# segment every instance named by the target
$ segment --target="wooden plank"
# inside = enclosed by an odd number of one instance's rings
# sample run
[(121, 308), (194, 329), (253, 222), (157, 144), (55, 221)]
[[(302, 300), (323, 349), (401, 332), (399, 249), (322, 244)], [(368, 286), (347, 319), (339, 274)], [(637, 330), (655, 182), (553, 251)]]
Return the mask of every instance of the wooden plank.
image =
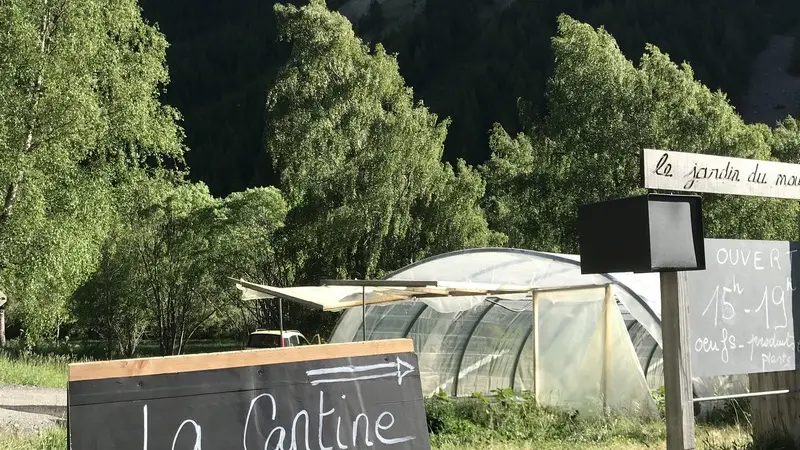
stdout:
[(702, 154), (661, 150), (644, 149), (642, 153), (642, 166), (643, 188), (673, 191), (683, 191), (793, 199), (800, 199), (800, 165), (761, 160), (754, 160)]
[(601, 380), (603, 400), (603, 414), (607, 411), (608, 395), (608, 365), (611, 358), (612, 347), (611, 344), (611, 331), (612, 309), (614, 305), (612, 290), (611, 285), (607, 284), (605, 287), (604, 304), (603, 329), (604, 340), (603, 347), (604, 345)]
[(150, 358), (143, 358), (81, 363), (73, 363), (68, 366), (69, 381), (80, 381), (175, 373), (234, 368), (261, 365), (307, 361), (347, 357), (356, 357), (383, 354), (413, 352), (413, 341), (409, 339), (386, 340), (335, 344), (313, 345), (283, 348), (235, 351)]
[(661, 286), (662, 331), (663, 343), (663, 367), (665, 387), (667, 438), (667, 450), (691, 450), (696, 448), (695, 437), (695, 427), (692, 397), (688, 304), (686, 293), (686, 272), (660, 272)]
[[(787, 394), (757, 397), (751, 399), (753, 441), (756, 446), (767, 448), (779, 444), (790, 444), (794, 446), (788, 448), (800, 448), (800, 428), (796, 425), (800, 417), (799, 400), (797, 392), (791, 392)], [(796, 390), (800, 389), (800, 370), (791, 371), (749, 374), (750, 392), (783, 389)]]

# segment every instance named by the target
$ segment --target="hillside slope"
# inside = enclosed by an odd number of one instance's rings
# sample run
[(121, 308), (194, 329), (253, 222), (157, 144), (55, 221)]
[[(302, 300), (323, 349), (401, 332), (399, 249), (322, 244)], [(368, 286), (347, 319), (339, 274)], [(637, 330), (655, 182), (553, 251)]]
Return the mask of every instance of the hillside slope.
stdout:
[(760, 53), (753, 63), (751, 70), (751, 78), (750, 85), (741, 105), (740, 114), (747, 123), (766, 123), (771, 125), (789, 115), (800, 118), (800, 77), (791, 75), (788, 70), (793, 49), (797, 39), (796, 34), (773, 35), (766, 49)]
[[(379, 40), (392, 52), (398, 52), (401, 72), (416, 93), (438, 116), (453, 118), (444, 155), (451, 161), (460, 156), (475, 165), (488, 157), (487, 133), (494, 122), (500, 122), (510, 131), (521, 128), (520, 105), (526, 115), (540, 113), (545, 104), (543, 93), (553, 58), (548, 44), (555, 30), (555, 19), (562, 11), (594, 26), (604, 25), (614, 35), (624, 53), (633, 59), (642, 54), (645, 42), (653, 42), (677, 61), (689, 60), (698, 78), (713, 89), (721, 88), (739, 105), (750, 80), (749, 67), (777, 29), (787, 29), (787, 20), (800, 18), (800, 3), (795, 0), (766, 0), (758, 3), (711, 0), (700, 2), (657, 0), (647, 3), (611, 0), (386, 0), (380, 3), (363, 0), (328, 0), (328, 5), (351, 17), (359, 35), (371, 42)], [(251, 186), (274, 184), (276, 177), (263, 146), (264, 107), (267, 90), (287, 55), (287, 44), (277, 42), (272, 1), (248, 0), (178, 0), (170, 1), (140, 0), (147, 20), (158, 23), (171, 45), (166, 54), (172, 79), (165, 100), (182, 111), (190, 151), (187, 157), (194, 179), (205, 181), (217, 196)]]

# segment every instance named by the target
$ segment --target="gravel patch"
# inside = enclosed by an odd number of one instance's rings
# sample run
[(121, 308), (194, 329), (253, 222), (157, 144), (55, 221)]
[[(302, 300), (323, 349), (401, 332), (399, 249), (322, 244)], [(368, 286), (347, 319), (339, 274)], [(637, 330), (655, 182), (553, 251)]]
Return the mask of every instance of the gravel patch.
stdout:
[(44, 429), (60, 423), (65, 423), (66, 415), (66, 403), (67, 395), (65, 389), (45, 388), (39, 387), (12, 385), (0, 385), (0, 432), (13, 433), (36, 433)]

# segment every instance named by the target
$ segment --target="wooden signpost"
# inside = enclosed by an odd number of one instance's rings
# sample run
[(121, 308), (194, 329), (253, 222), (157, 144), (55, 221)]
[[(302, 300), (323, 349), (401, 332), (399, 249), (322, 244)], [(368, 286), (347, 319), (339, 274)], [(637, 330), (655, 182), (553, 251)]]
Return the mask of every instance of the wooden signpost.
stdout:
[(582, 273), (633, 272), (661, 272), (661, 304), (667, 432), (667, 450), (686, 450), (695, 448), (694, 424), (691, 381), (690, 341), (688, 333), (688, 300), (686, 294), (686, 271), (703, 270), (706, 266), (700, 198), (695, 196), (649, 195), (613, 200), (580, 206), (578, 213), (578, 228)]
[[(579, 211), (579, 230), (582, 273), (593, 273), (619, 271), (660, 272), (664, 369), (668, 450), (690, 450), (695, 448), (693, 402), (726, 398), (766, 396), (791, 393), (791, 389), (779, 389), (700, 399), (692, 399), (691, 376), (746, 374), (765, 374), (796, 369), (799, 354), (794, 312), (799, 296), (795, 295), (800, 279), (793, 261), (800, 243), (788, 242), (705, 239), (702, 234), (702, 220), (697, 217), (701, 207), (663, 208), (657, 205), (659, 199), (672, 198), (675, 203), (691, 203), (692, 196), (650, 194), (645, 196), (582, 205)], [(644, 188), (670, 191), (715, 193), (790, 199), (800, 199), (800, 165), (669, 151), (645, 149), (642, 153), (642, 184)], [(796, 423), (786, 425), (764, 418), (772, 412), (763, 407), (761, 411), (754, 409), (754, 436), (768, 436), (773, 431), (764, 428), (797, 428)], [(759, 386), (778, 387), (757, 378)]]
[(69, 448), (73, 450), (106, 449), (254, 449), (274, 448), (287, 450), (430, 449), (430, 445), (416, 356), (411, 339), (398, 339), (182, 356), (71, 364), (69, 368), (68, 417)]
[(728, 194), (790, 199), (800, 199), (800, 165), (768, 161), (764, 161), (671, 151), (644, 149), (642, 155), (642, 167), (643, 187), (650, 189)]

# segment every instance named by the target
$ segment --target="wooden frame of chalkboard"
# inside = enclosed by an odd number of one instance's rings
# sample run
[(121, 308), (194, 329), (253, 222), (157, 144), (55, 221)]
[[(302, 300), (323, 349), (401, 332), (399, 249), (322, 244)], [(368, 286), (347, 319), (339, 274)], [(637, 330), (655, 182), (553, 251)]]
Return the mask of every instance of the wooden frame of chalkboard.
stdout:
[(129, 449), (181, 448), (233, 448), (254, 449), (263, 447), (321, 449), (342, 448), (429, 449), (430, 445), (416, 355), (410, 338), (374, 341), (108, 361), (70, 364), (68, 368), (68, 449), (81, 450), (101, 448)]

